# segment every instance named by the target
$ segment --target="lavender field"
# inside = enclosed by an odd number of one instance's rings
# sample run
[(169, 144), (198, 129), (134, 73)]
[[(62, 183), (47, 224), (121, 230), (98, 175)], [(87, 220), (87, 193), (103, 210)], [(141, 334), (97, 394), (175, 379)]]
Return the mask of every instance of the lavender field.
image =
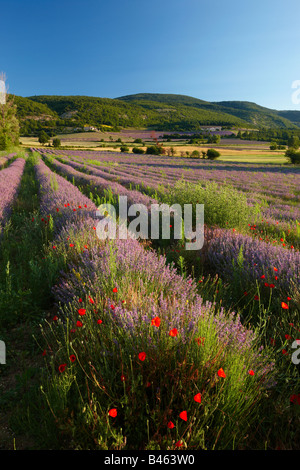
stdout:
[[(300, 341), (300, 168), (295, 165), (234, 163), (173, 157), (106, 152), (31, 148), (25, 156), (14, 155), (0, 170), (0, 224), (2, 228), (0, 289), (4, 313), (0, 321), (0, 333), (7, 343), (8, 359), (14, 364), (2, 377), (0, 409), (9, 409), (2, 419), (13, 430), (0, 433), (3, 448), (9, 448), (12, 436), (19, 435), (23, 448), (94, 450), (226, 450), (300, 449), (300, 379), (299, 375)], [(199, 250), (186, 251), (184, 240), (118, 239), (100, 239), (97, 234), (99, 204), (110, 203), (118, 209), (120, 196), (127, 196), (128, 206), (141, 203), (150, 210), (152, 204), (191, 204), (194, 212), (197, 204), (204, 204), (204, 246)], [(26, 338), (32, 354), (26, 355), (19, 339)]]

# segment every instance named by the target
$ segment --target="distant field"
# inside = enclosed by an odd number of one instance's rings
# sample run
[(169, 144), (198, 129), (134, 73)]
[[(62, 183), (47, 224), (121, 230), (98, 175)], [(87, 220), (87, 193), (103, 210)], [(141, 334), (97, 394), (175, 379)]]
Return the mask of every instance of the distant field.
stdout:
[[(219, 160), (224, 161), (240, 162), (259, 163), (268, 163), (283, 164), (288, 162), (284, 155), (284, 151), (278, 151), (270, 152), (269, 143), (265, 142), (245, 141), (227, 138), (221, 140), (220, 144), (200, 145), (187, 144), (180, 141), (163, 142), (163, 144), (166, 149), (173, 147), (175, 151), (175, 156), (182, 156), (187, 152), (191, 153), (195, 150), (200, 151), (205, 151), (209, 148), (216, 148), (221, 154)], [(106, 133), (96, 132), (65, 134), (58, 136), (61, 141), (63, 147), (66, 147), (83, 150), (105, 150), (120, 151), (121, 144), (127, 144), (131, 153), (133, 148), (132, 144), (135, 139), (140, 138), (149, 145), (155, 136), (159, 141), (159, 137), (164, 133), (158, 131), (154, 133), (152, 131), (134, 130), (124, 130), (118, 133), (114, 132)], [(31, 137), (21, 137), (21, 142), (24, 147), (35, 147), (40, 146), (37, 138)], [(115, 142), (119, 137), (123, 142)], [(142, 148), (146, 149), (146, 146)]]

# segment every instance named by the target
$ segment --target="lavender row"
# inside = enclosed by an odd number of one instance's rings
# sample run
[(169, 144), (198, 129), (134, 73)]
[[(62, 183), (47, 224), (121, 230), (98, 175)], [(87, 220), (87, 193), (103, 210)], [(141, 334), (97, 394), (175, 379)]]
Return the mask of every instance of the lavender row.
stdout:
[(25, 165), (25, 159), (21, 158), (17, 158), (9, 167), (0, 171), (0, 188), (1, 192), (0, 207), (0, 233), (1, 230), (7, 222), (11, 214), (13, 203), (17, 195), (24, 169)]
[(16, 153), (11, 153), (0, 157), (0, 169), (3, 168), (4, 165), (16, 156)]
[(274, 246), (249, 236), (240, 234), (229, 230), (217, 229), (212, 232), (206, 250), (206, 254), (208, 261), (220, 275), (228, 279), (232, 279), (233, 273), (233, 264), (239, 271), (241, 278), (244, 282), (246, 287), (263, 279), (264, 282), (273, 284), (282, 291), (291, 296), (299, 288), (300, 282), (300, 251), (287, 250), (279, 246)]
[(76, 170), (70, 166), (62, 163), (55, 159), (51, 159), (51, 163), (54, 167), (56, 169), (69, 178), (74, 178), (77, 184), (82, 185), (91, 185), (100, 192), (108, 191), (113, 193), (114, 196), (126, 196), (127, 198), (128, 205), (137, 204), (142, 204), (149, 208), (152, 203), (157, 201), (143, 194), (138, 191), (132, 190), (132, 191), (127, 189), (121, 185), (115, 182), (110, 182), (105, 179), (98, 176), (88, 175)]
[(55, 234), (58, 234), (67, 224), (79, 224), (88, 221), (92, 229), (96, 216), (97, 208), (93, 202), (81, 193), (77, 187), (72, 184), (63, 177), (51, 171), (41, 159), (35, 166), (36, 177), (39, 184), (40, 204), (41, 214), (45, 220), (51, 215), (54, 220)]

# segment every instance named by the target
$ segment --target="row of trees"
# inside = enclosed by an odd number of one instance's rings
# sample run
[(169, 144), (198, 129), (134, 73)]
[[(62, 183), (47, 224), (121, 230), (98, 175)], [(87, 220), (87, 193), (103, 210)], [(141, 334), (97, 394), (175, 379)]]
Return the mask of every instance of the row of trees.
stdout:
[[(132, 152), (136, 154), (162, 155), (175, 156), (175, 150), (173, 146), (167, 149), (160, 145), (147, 146), (145, 151), (142, 147), (133, 147)], [(220, 156), (220, 153), (216, 150), (211, 148), (206, 151), (201, 151), (201, 153), (195, 149), (190, 155), (190, 152), (181, 153), (181, 156), (185, 156), (193, 158), (200, 158), (214, 160)], [(130, 150), (126, 144), (120, 147), (121, 152), (129, 152)]]

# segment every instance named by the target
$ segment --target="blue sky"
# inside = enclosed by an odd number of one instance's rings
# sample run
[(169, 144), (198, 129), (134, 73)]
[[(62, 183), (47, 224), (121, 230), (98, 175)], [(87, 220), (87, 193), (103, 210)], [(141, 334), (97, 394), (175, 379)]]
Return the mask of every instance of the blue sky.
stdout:
[(253, 101), (260, 105), (276, 109), (300, 109), (300, 105), (292, 102), (292, 83), (300, 78), (300, 30), (299, 26), (300, 0), (255, 0), (244, 2), (233, 0), (150, 0), (88, 0), (84, 1), (72, 0), (0, 0), (0, 28), (2, 40), (0, 51), (0, 70), (6, 73), (10, 93), (25, 96), (45, 94), (54, 95), (84, 95), (114, 98), (128, 94), (143, 93), (175, 93), (187, 95), (210, 101), (235, 100)]

